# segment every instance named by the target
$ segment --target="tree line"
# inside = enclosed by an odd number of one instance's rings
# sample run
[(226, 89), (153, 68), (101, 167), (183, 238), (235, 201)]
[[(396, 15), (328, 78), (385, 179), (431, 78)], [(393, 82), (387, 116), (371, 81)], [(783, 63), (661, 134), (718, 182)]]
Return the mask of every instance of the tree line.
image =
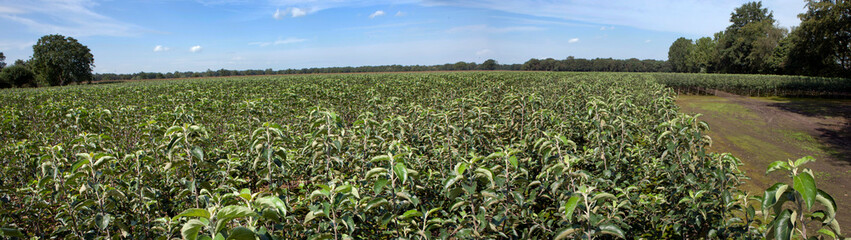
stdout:
[(797, 15), (801, 21), (800, 25), (789, 29), (782, 28), (777, 25), (772, 12), (762, 6), (762, 2), (749, 2), (734, 10), (731, 14), (730, 20), (731, 24), (724, 30), (715, 34), (711, 37), (703, 37), (694, 41), (681, 37), (669, 47), (668, 60), (673, 72), (692, 72), (801, 75), (833, 77), (851, 77), (851, 0), (806, 0), (806, 12)]

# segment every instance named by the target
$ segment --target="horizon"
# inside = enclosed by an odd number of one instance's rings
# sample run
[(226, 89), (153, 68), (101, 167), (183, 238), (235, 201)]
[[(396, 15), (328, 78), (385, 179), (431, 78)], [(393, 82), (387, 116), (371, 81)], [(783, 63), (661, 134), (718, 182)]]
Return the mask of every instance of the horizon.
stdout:
[[(728, 25), (730, 13), (746, 1), (614, 1), (608, 2), (586, 1), (533, 1), (525, 3), (486, 0), (459, 2), (438, 0), (418, 1), (346, 1), (318, 2), (310, 0), (283, 0), (255, 1), (240, 0), (154, 1), (105, 1), (83, 0), (53, 1), (42, 0), (30, 1), (0, 0), (0, 28), (4, 29), (0, 42), (0, 49), (11, 63), (18, 59), (30, 59), (33, 44), (43, 35), (60, 34), (75, 38), (90, 48), (95, 60), (94, 73), (180, 72), (213, 70), (286, 69), (396, 65), (439, 65), (461, 61), (480, 63), (491, 58), (502, 64), (521, 64), (530, 59), (601, 58), (666, 60), (670, 44), (679, 37), (694, 39), (722, 31)], [(779, 26), (787, 28), (798, 25), (797, 14), (804, 11), (804, 1), (765, 1), (763, 5), (773, 12)]]

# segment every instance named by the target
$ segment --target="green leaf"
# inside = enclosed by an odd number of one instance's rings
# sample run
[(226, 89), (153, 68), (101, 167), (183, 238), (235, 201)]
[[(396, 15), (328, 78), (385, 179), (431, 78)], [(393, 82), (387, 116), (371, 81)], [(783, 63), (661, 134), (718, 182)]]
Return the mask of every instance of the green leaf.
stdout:
[(592, 201), (597, 201), (603, 199), (610, 199), (614, 201), (616, 201), (617, 200), (615, 196), (613, 194), (602, 192), (604, 193), (599, 193), (595, 195), (592, 199)]
[(235, 205), (232, 205), (221, 208), (216, 214), (216, 219), (218, 219), (216, 226), (215, 232), (217, 232), (223, 228), (225, 224), (234, 219), (246, 217), (251, 216), (255, 217), (259, 215), (247, 207)]
[(578, 231), (578, 229), (574, 228), (568, 228), (561, 230), (558, 234), (554, 239), (555, 240), (560, 240), (567, 239), (574, 233)]
[(210, 219), (211, 215), (206, 209), (195, 208), (192, 208), (185, 210), (179, 214), (174, 217), (173, 217), (172, 221), (174, 221), (180, 218), (181, 217), (196, 217)]
[(565, 205), (565, 216), (568, 220), (572, 218), (572, 215), (579, 202), (580, 198), (577, 196), (574, 196), (570, 197)]
[(476, 176), (483, 177), (485, 177), (488, 181), (491, 188), (493, 188), (495, 184), (493, 177), (493, 173), (488, 169), (483, 167), (479, 167), (474, 171), (476, 174)]
[[(90, 163), (90, 159), (88, 158), (83, 158), (74, 163), (72, 166), (71, 172), (74, 172), (79, 168), (85, 165)], [(82, 154), (78, 154), (78, 159), (80, 155), (84, 155)], [(89, 155), (87, 154), (83, 154), (87, 156)]]
[(812, 176), (809, 172), (801, 172), (792, 179), (794, 183), (793, 188), (798, 192), (799, 192), (805, 202), (809, 210), (812, 206), (817, 194), (817, 189), (814, 180)]
[(181, 230), (181, 234), (184, 240), (196, 240), (199, 232), (200, 232), (201, 228), (205, 225), (204, 223), (196, 219), (191, 219), (184, 224)]
[(216, 214), (216, 219), (233, 219), (246, 217), (251, 216), (258, 216), (255, 212), (248, 208), (243, 206), (234, 205), (230, 205), (222, 208)]
[(767, 209), (773, 206), (777, 201), (779, 196), (788, 189), (788, 185), (783, 183), (776, 183), (770, 187), (765, 190), (764, 195), (762, 201), (762, 207), (763, 213)]
[(783, 161), (776, 161), (772, 163), (771, 163), (767, 169), (766, 174), (780, 169), (791, 170), (791, 169), (788, 163)]
[(383, 205), (385, 206), (389, 206), (389, 203), (386, 199), (382, 198), (377, 198), (372, 200), (367, 204), (366, 211), (369, 211), (375, 208), (377, 208)]
[(518, 161), (516, 156), (512, 156), (508, 159), (510, 164), (516, 168), (517, 166), (518, 168)]
[(270, 196), (266, 197), (258, 198), (258, 199), (254, 201), (259, 205), (264, 207), (273, 209), (277, 211), (279, 215), (284, 216), (286, 216), (287, 212), (287, 209), (285, 203), (279, 198), (275, 196)]
[(402, 180), (402, 182), (404, 185), (407, 179), (408, 172), (406, 167), (404, 164), (404, 163), (399, 162), (394, 165), (394, 171), (397, 177)]
[(777, 216), (775, 218), (769, 226), (771, 226), (767, 235), (768, 239), (783, 240), (787, 240), (791, 239), (793, 224), (791, 220), (792, 210), (786, 209)]
[(463, 162), (460, 162), (456, 164), (454, 168), (456, 175), (461, 176), (462, 176), (469, 165), (468, 164)]
[(622, 229), (617, 226), (613, 224), (603, 224), (598, 227), (599, 229), (598, 235), (603, 234), (605, 234), (615, 236), (621, 238), (625, 238), (625, 235)]
[(823, 191), (819, 189), (816, 194), (815, 200), (823, 205), (828, 215), (824, 222), (822, 223), (826, 224), (829, 223), (835, 218), (837, 206), (834, 200), (830, 195)]
[(808, 162), (814, 162), (815, 160), (816, 159), (811, 156), (808, 156), (797, 159), (794, 163), (795, 167), (799, 167), (804, 164)]
[(247, 228), (243, 227), (240, 226), (232, 229), (229, 236), (228, 236), (227, 240), (255, 240), (256, 238), (255, 233), (251, 230)]
[(837, 238), (836, 234), (832, 231), (828, 229), (824, 228), (820, 229), (819, 228), (818, 233), (820, 233), (829, 236), (833, 239), (837, 239)]
[(192, 148), (191, 152), (192, 156), (202, 162), (204, 161), (204, 153), (200, 146), (196, 146)]
[(105, 214), (97, 214), (95, 217), (95, 222), (98, 228), (99, 228), (102, 230), (106, 229), (109, 225), (112, 220), (112, 216), (108, 214), (104, 215)]
[(379, 167), (377, 167), (372, 169), (366, 173), (365, 178), (368, 179), (373, 177), (377, 175), (387, 173), (387, 169)]
[(422, 216), (422, 213), (415, 209), (413, 209), (406, 211), (406, 212), (399, 216), (399, 218), (404, 220), (409, 219), (413, 217)]

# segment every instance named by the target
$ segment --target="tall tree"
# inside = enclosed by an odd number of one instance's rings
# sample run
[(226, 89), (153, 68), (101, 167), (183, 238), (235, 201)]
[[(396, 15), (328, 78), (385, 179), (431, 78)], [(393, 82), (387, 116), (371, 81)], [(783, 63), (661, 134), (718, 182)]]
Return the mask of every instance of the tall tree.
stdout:
[(793, 33), (794, 43), (789, 52), (789, 60), (786, 67), (796, 74), (851, 77), (851, 0), (807, 0), (807, 12), (798, 15), (802, 23)]
[(691, 66), (690, 59), (694, 46), (692, 40), (680, 37), (670, 46), (668, 54), (668, 60), (674, 72), (689, 72), (691, 69), (690, 64)]
[(689, 60), (690, 64), (689, 65), (693, 68), (691, 72), (712, 72), (717, 63), (716, 41), (709, 37), (702, 37), (695, 42), (695, 45)]
[(92, 69), (94, 60), (89, 48), (81, 44), (75, 39), (71, 37), (65, 37), (61, 35), (46, 35), (39, 39), (33, 47), (32, 67), (37, 76), (38, 80), (43, 84), (54, 86), (59, 86), (74, 82), (81, 83), (85, 81), (91, 83), (92, 77)]
[(777, 47), (780, 41), (785, 35), (786, 31), (774, 25), (773, 13), (766, 8), (763, 8), (761, 2), (749, 2), (734, 10), (730, 19), (731, 25), (726, 29), (718, 40), (719, 58), (719, 71), (729, 73), (765, 73), (766, 69), (764, 66), (768, 58), (773, 54), (773, 50)]

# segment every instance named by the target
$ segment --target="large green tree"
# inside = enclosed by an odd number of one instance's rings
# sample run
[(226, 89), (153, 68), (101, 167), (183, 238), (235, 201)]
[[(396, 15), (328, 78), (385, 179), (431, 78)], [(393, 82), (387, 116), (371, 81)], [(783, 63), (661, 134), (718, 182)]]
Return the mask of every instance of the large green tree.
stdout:
[(33, 46), (33, 56), (31, 61), (31, 65), (40, 83), (45, 85), (56, 86), (66, 85), (72, 82), (81, 83), (85, 81), (91, 83), (92, 77), (92, 69), (94, 60), (89, 48), (82, 44), (72, 37), (65, 37), (61, 35), (46, 35), (39, 39), (37, 43)]
[(763, 8), (761, 2), (749, 2), (736, 9), (731, 15), (730, 20), (731, 24), (720, 36), (718, 43), (719, 64), (718, 69), (720, 72), (731, 73), (769, 73), (769, 69), (765, 67), (768, 60), (774, 53), (774, 49), (779, 45), (780, 41), (786, 34), (785, 30), (775, 26), (775, 21), (772, 13), (767, 8)]
[(709, 37), (702, 37), (696, 41), (692, 52), (690, 56), (688, 65), (692, 68), (691, 72), (710, 72), (714, 71), (717, 64), (717, 56), (716, 41)]
[(668, 60), (674, 72), (690, 72), (692, 69), (691, 65), (690, 60), (694, 47), (692, 40), (681, 37), (674, 41), (674, 42), (669, 49), (668, 56)]
[(793, 32), (793, 44), (789, 51), (789, 58), (786, 66), (792, 73), (810, 75), (835, 76), (851, 77), (851, 0), (807, 0), (807, 11), (799, 15), (801, 22), (800, 26)]

